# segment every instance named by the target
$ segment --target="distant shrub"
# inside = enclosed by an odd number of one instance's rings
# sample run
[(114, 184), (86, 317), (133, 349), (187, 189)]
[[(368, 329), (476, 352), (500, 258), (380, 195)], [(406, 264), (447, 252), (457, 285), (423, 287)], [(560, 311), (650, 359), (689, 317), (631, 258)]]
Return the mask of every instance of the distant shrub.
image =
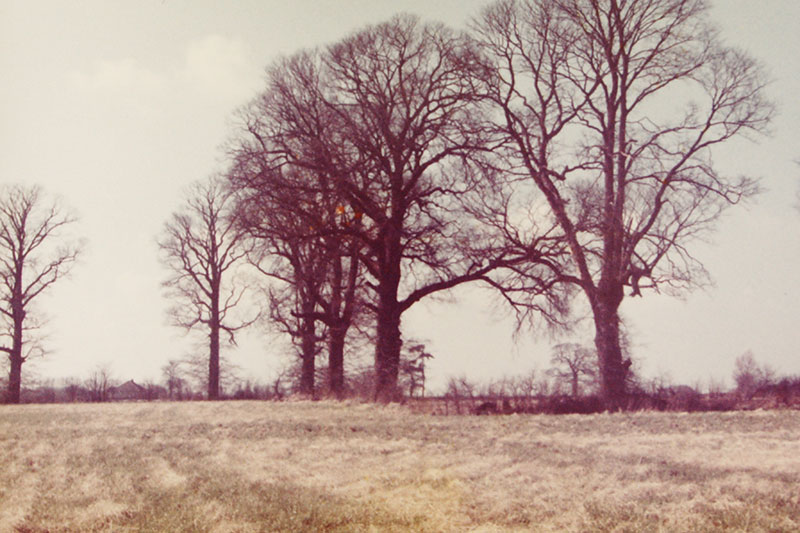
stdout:
[(596, 396), (590, 396), (578, 397), (562, 395), (548, 397), (543, 399), (537, 412), (551, 414), (590, 414), (603, 412), (605, 408), (600, 398)]
[(673, 411), (684, 411), (691, 412), (701, 410), (701, 394), (692, 387), (684, 385), (671, 387), (665, 391), (666, 409)]
[(733, 411), (739, 409), (739, 402), (734, 394), (719, 394), (715, 395), (710, 395), (705, 400), (707, 406), (706, 411), (716, 411), (720, 412), (729, 411)]
[(258, 384), (247, 381), (239, 384), (234, 392), (230, 396), (231, 399), (238, 400), (268, 400), (281, 399), (286, 394), (279, 388)]
[(775, 377), (775, 372), (767, 365), (761, 365), (757, 363), (752, 352), (748, 351), (738, 357), (735, 362), (734, 379), (736, 383), (738, 393), (746, 400), (752, 399), (756, 392), (773, 384)]

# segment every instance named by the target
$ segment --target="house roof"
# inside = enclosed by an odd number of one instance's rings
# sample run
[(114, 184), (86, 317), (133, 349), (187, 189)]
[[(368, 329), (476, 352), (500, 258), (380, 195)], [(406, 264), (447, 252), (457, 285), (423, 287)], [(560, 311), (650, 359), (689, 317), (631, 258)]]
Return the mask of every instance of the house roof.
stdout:
[(140, 385), (136, 384), (132, 379), (126, 382), (113, 389), (114, 393), (119, 394), (140, 394), (144, 392), (145, 388)]

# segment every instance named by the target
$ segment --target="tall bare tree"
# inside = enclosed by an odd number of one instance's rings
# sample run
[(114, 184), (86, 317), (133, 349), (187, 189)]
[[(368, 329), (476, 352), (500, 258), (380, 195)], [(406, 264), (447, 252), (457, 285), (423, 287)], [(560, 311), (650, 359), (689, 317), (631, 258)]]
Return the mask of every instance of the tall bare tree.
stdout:
[(9, 360), (9, 376), (6, 402), (19, 403), (23, 364), (34, 352), (36, 345), (29, 342), (25, 335), (35, 321), (31, 312), (35, 300), (69, 272), (79, 254), (82, 245), (75, 240), (64, 240), (63, 231), (76, 220), (66, 212), (57, 201), (48, 200), (39, 187), (12, 186), (0, 188), (0, 309), (5, 327), (2, 335), (11, 341), (0, 346), (0, 351), (7, 353)]
[[(320, 239), (307, 227), (299, 233), (292, 231), (298, 229), (296, 222), (289, 222), (281, 228), (266, 221), (276, 222), (280, 209), (272, 211), (268, 216), (256, 220), (252, 204), (246, 209), (248, 220), (248, 231), (256, 239), (250, 259), (258, 270), (273, 280), (268, 289), (269, 318), (278, 328), (292, 337), (300, 358), (300, 369), (298, 391), (305, 396), (315, 396), (317, 392), (316, 376), (317, 372), (317, 357), (321, 350), (320, 342), (325, 338), (324, 326), (318, 320), (318, 296), (322, 290), (328, 266), (327, 258), (322, 252)], [(260, 208), (264, 208), (263, 197), (258, 202)]]
[(524, 183), (538, 193), (542, 216), (558, 225), (560, 238), (568, 245), (570, 259), (563, 264), (557, 282), (572, 285), (585, 294), (594, 319), (596, 347), (600, 365), (602, 394), (609, 408), (619, 408), (625, 400), (625, 379), (631, 362), (624, 358), (620, 347), (620, 307), (627, 287), (634, 296), (646, 289), (682, 290), (703, 283), (708, 276), (702, 264), (690, 253), (689, 246), (713, 226), (723, 209), (757, 192), (757, 183), (751, 179), (723, 175), (713, 164), (713, 148), (733, 138), (765, 129), (773, 110), (763, 95), (764, 77), (758, 65), (742, 51), (722, 46), (708, 20), (704, 0), (504, 0), (489, 7), (474, 26), (495, 69), (493, 94), (498, 128), (510, 139), (504, 154), (513, 164), (515, 195), (525, 191)]
[[(326, 336), (328, 349), (328, 391), (339, 398), (344, 392), (344, 350), (345, 340), (358, 310), (357, 295), (363, 281), (359, 264), (360, 242), (341, 231), (346, 226), (359, 223), (356, 217), (347, 214), (344, 206), (327, 184), (323, 175), (300, 170), (285, 162), (276, 169), (260, 144), (253, 145), (243, 138), (237, 148), (230, 179), (238, 191), (238, 208), (240, 222), (254, 240), (250, 258), (260, 271), (279, 283), (270, 287), (270, 318), (297, 341), (301, 361), (300, 390), (303, 394), (314, 395), (318, 342)], [(270, 109), (261, 107), (256, 113), (261, 116)]]
[(402, 342), (401, 315), (423, 297), (484, 276), (486, 265), (480, 258), (466, 257), (453, 245), (466, 238), (457, 222), (458, 201), (471, 187), (464, 164), (477, 149), (486, 148), (476, 116), (480, 78), (468, 39), (440, 26), (424, 24), (411, 17), (396, 17), (387, 23), (365, 29), (330, 48), (324, 59), (327, 87), (326, 104), (339, 130), (338, 140), (356, 156), (349, 164), (341, 186), (353, 206), (368, 219), (361, 234), (367, 246), (363, 261), (374, 283), (377, 328), (375, 362), (377, 400), (388, 401), (396, 397)]
[(175, 213), (165, 225), (163, 235), (159, 242), (165, 265), (171, 270), (171, 276), (163, 283), (174, 303), (170, 311), (171, 319), (176, 326), (190, 330), (200, 328), (207, 331), (209, 347), (208, 370), (208, 399), (218, 399), (220, 394), (220, 336), (224, 331), (230, 343), (235, 344), (235, 333), (253, 323), (257, 317), (246, 320), (238, 320), (231, 314), (242, 301), (248, 287), (237, 275), (236, 268), (246, 256), (245, 234), (236, 222), (232, 208), (234, 204), (232, 192), (226, 188), (224, 178), (214, 177), (208, 180), (195, 183), (191, 189), (183, 209)]
[(481, 280), (493, 283), (489, 273), (524, 258), (537, 263), (543, 255), (536, 240), (507, 254), (508, 247), (496, 245), (474, 216), (473, 204), (487, 201), (496, 169), (489, 161), (496, 140), (484, 121), (482, 101), (488, 88), (486, 66), (480, 61), (470, 38), (439, 25), (425, 24), (411, 16), (399, 16), (383, 24), (369, 27), (321, 52), (301, 53), (270, 70), (269, 87), (244, 118), (250, 148), (264, 155), (261, 167), (271, 172), (291, 167), (297, 179), (294, 200), (282, 203), (301, 212), (304, 224), (314, 217), (345, 218), (350, 225), (310, 222), (307, 226), (325, 228), (322, 233), (335, 234), (340, 242), (355, 243), (371, 291), (366, 303), (375, 316), (375, 399), (388, 402), (399, 393), (397, 386), (402, 340), (400, 327), (402, 314), (421, 299), (467, 282)]
[(318, 54), (301, 53), (280, 60), (269, 67), (266, 90), (241, 112), (244, 133), (235, 140), (231, 149), (232, 166), (228, 177), (238, 192), (240, 220), (255, 242), (251, 258), (259, 270), (275, 281), (270, 288), (270, 319), (295, 340), (301, 361), (299, 389), (302, 394), (315, 395), (316, 358), (320, 350), (319, 342), (328, 337), (328, 388), (333, 395), (340, 396), (343, 391), (343, 365), (344, 343), (354, 315), (355, 292), (361, 281), (356, 241), (343, 235), (339, 224), (343, 222), (344, 205), (326, 172), (293, 164), (291, 154), (315, 157), (307, 141), (325, 134), (324, 120), (315, 104), (319, 102), (316, 86), (318, 71)]
[(375, 352), (376, 400), (390, 401), (399, 393), (397, 386), (402, 341), (400, 328), (402, 314), (421, 299), (469, 281), (483, 279), (503, 262), (502, 254), (494, 255), (476, 230), (464, 205), (486, 176), (479, 161), (492, 147), (481, 120), (480, 98), (485, 76), (468, 37), (438, 25), (424, 24), (414, 17), (399, 16), (383, 24), (372, 26), (330, 47), (321, 57), (318, 75), (309, 75), (302, 96), (289, 102), (305, 119), (299, 126), (308, 125), (309, 115), (323, 127), (321, 132), (296, 127), (292, 133), (302, 132), (306, 152), (285, 154), (297, 165), (327, 173), (346, 202), (344, 206), (362, 219), (347, 231), (362, 242), (361, 260), (370, 279), (370, 304), (376, 319)]

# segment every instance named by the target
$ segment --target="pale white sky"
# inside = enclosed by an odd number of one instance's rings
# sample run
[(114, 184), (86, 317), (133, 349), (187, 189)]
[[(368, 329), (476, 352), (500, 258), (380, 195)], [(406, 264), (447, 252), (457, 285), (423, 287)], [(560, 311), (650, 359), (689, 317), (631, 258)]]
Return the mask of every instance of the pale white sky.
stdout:
[[(59, 196), (81, 216), (76, 230), (89, 241), (87, 250), (70, 279), (59, 282), (42, 304), (50, 318), (47, 358), (34, 364), (39, 377), (86, 376), (97, 364), (108, 363), (118, 379), (160, 379), (160, 369), (168, 359), (184, 355), (192, 344), (167, 322), (160, 283), (166, 275), (158, 261), (156, 239), (166, 218), (179, 206), (183, 189), (191, 182), (205, 177), (224, 166), (221, 146), (231, 132), (231, 113), (261, 88), (263, 68), (279, 55), (334, 41), (368, 23), (379, 22), (402, 10), (460, 27), (479, 12), (482, 0), (308, 0), (294, 1), (128, 0), (0, 0), (0, 181), (40, 185)], [(651, 294), (623, 305), (645, 374), (666, 373), (677, 382), (705, 381), (711, 376), (730, 380), (734, 359), (747, 349), (782, 373), (800, 375), (800, 212), (794, 208), (800, 168), (792, 162), (800, 156), (800, 3), (793, 0), (716, 0), (712, 13), (725, 39), (764, 61), (774, 81), (769, 91), (780, 108), (771, 136), (753, 144), (741, 142), (718, 153), (718, 165), (731, 172), (762, 176), (766, 192), (750, 206), (729, 210), (712, 242), (695, 248), (717, 283), (682, 300)], [(493, 311), (487, 292), (466, 290), (457, 292), (458, 304), (420, 304), (404, 320), (405, 336), (425, 339), (435, 358), (429, 365), (431, 385), (441, 388), (449, 375), (463, 375), (478, 380), (547, 367), (551, 341), (524, 336), (515, 347), (510, 339), (514, 324)], [(268, 380), (279, 363), (280, 346), (252, 332), (229, 357), (257, 379)], [(579, 340), (591, 342), (591, 332)]]

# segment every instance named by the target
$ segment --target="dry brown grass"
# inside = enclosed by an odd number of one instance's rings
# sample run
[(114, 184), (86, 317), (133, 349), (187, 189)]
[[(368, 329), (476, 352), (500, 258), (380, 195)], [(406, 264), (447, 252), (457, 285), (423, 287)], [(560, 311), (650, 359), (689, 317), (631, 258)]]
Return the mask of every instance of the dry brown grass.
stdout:
[(437, 417), (411, 414), (402, 408), (353, 404), (231, 402), (24, 406), (0, 406), (0, 531), (202, 531), (206, 532), (301, 531), (800, 531), (800, 411), (694, 414), (648, 413), (580, 416)]

